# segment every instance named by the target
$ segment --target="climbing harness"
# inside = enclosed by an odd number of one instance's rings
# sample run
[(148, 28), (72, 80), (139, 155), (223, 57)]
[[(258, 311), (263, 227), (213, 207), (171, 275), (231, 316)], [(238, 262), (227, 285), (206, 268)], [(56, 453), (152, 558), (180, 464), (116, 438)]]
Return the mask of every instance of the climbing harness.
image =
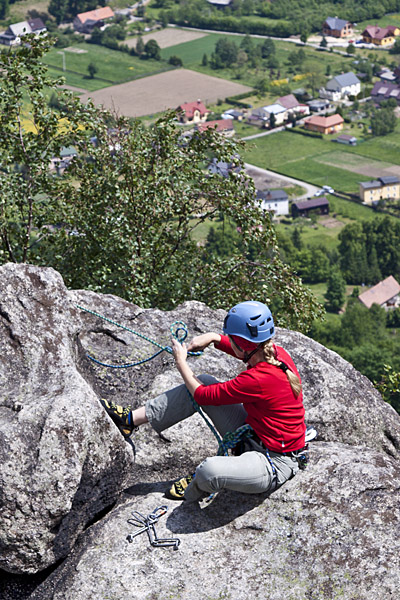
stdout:
[[(102, 319), (147, 341), (160, 349), (149, 357), (135, 362), (118, 365), (103, 363), (87, 353), (88, 358), (95, 363), (105, 367), (118, 369), (134, 367), (145, 363), (153, 359), (164, 351), (173, 354), (172, 348), (168, 345), (164, 346), (154, 340), (143, 334), (119, 323), (107, 317), (80, 305), (76, 305), (79, 309)], [(172, 336), (181, 343), (187, 338), (188, 332), (187, 325), (182, 321), (176, 321), (170, 325), (170, 329)], [(198, 352), (188, 352), (188, 355), (193, 356), (198, 356), (202, 355), (202, 351)]]
[(128, 523), (139, 528), (136, 532), (132, 533), (127, 536), (127, 540), (131, 543), (135, 537), (147, 531), (147, 533), (150, 544), (155, 547), (167, 547), (171, 546), (177, 551), (180, 544), (180, 538), (158, 538), (155, 526), (161, 516), (167, 513), (168, 507), (164, 505), (158, 507), (146, 517), (141, 513), (137, 511), (132, 511), (132, 518), (128, 519)]

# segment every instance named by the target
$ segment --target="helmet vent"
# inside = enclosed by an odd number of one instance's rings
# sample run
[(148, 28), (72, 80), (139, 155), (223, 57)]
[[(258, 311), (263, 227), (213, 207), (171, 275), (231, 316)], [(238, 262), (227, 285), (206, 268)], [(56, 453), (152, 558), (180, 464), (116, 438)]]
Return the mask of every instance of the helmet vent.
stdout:
[(261, 316), (261, 314), (258, 314), (258, 315), (250, 317), (250, 320), (253, 321), (259, 319)]

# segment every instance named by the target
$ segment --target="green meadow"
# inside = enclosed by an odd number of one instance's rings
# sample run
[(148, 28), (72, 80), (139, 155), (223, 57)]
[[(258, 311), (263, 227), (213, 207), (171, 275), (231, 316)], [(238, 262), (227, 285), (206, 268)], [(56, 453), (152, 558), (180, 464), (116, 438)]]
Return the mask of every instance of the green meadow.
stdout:
[[(264, 76), (270, 77), (270, 73), (263, 68), (250, 68), (246, 64), (245, 68), (239, 69), (237, 67), (213, 70), (209, 65), (201, 64), (205, 53), (209, 60), (219, 39), (226, 38), (234, 42), (239, 46), (244, 36), (240, 35), (216, 34), (209, 34), (201, 38), (163, 49), (161, 53), (162, 58), (167, 60), (172, 56), (178, 56), (182, 61), (184, 67), (210, 75), (234, 81), (239, 81), (246, 85), (253, 86)], [(301, 87), (307, 80), (307, 75), (302, 79), (293, 80), (293, 74), (289, 72), (287, 63), (289, 54), (302, 48), (306, 55), (304, 71), (311, 72), (317, 69), (325, 72), (329, 64), (331, 73), (352, 70), (352, 58), (334, 53), (322, 52), (311, 47), (278, 40), (274, 40), (276, 51), (276, 56), (280, 64), (279, 68), (274, 74), (281, 79), (288, 77), (290, 88)], [(262, 43), (262, 39), (252, 38), (255, 45)]]
[(312, 183), (319, 186), (330, 185), (335, 189), (343, 192), (358, 194), (359, 182), (371, 180), (371, 175), (362, 175), (354, 171), (371, 163), (371, 158), (375, 168), (386, 168), (392, 164), (400, 164), (400, 137), (397, 132), (381, 138), (374, 138), (360, 143), (354, 147), (335, 144), (330, 136), (326, 136), (322, 139), (305, 136), (288, 131), (281, 132), (252, 140), (247, 143), (244, 156), (246, 162)]
[[(91, 91), (155, 74), (173, 68), (166, 63), (153, 60), (143, 60), (123, 52), (110, 49), (105, 47), (82, 42), (71, 47), (72, 51), (54, 48), (44, 57), (44, 61), (50, 68), (51, 76), (65, 76), (67, 85), (78, 87)], [(89, 78), (88, 67), (91, 62), (99, 69), (93, 78)], [(63, 71), (63, 56), (65, 56), (66, 72)]]

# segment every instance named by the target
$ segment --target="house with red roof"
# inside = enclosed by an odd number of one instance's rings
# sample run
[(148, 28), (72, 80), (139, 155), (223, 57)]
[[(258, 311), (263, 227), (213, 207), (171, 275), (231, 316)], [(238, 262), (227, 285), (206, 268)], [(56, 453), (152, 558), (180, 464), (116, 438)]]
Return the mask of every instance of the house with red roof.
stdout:
[(94, 28), (104, 26), (105, 22), (113, 18), (114, 14), (113, 10), (109, 7), (102, 7), (97, 9), (83, 13), (78, 14), (73, 21), (73, 25), (75, 30), (81, 33), (91, 33)]
[(362, 33), (362, 38), (365, 43), (373, 44), (379, 46), (386, 46), (394, 44), (396, 36), (400, 36), (400, 28), (396, 26), (380, 27), (376, 25), (368, 25)]
[(287, 110), (287, 115), (291, 114), (295, 114), (304, 116), (309, 114), (310, 110), (309, 106), (305, 104), (300, 103), (297, 99), (293, 94), (288, 94), (277, 99), (276, 103), (280, 105)]
[(178, 111), (178, 118), (181, 123), (197, 123), (205, 121), (210, 113), (209, 111), (201, 100), (198, 100), (194, 102), (184, 103), (178, 106), (177, 110)]
[(343, 129), (344, 118), (337, 114), (333, 114), (335, 115), (323, 116), (316, 115), (306, 119), (304, 126), (307, 130), (318, 132), (324, 134), (329, 134), (337, 132)]
[(361, 303), (369, 309), (373, 304), (377, 304), (387, 310), (399, 307), (400, 305), (400, 286), (396, 279), (391, 275), (368, 290), (359, 295), (358, 298)]
[(235, 133), (232, 119), (219, 119), (221, 120), (216, 120), (199, 123), (196, 126), (196, 130), (201, 133), (210, 129), (215, 130), (220, 133), (227, 137), (232, 137)]

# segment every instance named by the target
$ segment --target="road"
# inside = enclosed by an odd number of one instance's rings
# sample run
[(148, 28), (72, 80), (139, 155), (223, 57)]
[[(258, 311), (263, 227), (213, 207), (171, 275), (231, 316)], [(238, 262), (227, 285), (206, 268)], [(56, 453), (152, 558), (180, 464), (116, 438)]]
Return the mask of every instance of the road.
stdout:
[(304, 200), (315, 195), (315, 194), (320, 188), (306, 182), (268, 170), (249, 164), (245, 163), (245, 169), (247, 174), (252, 177), (254, 176), (261, 177), (277, 179), (281, 180), (288, 183), (298, 185), (306, 189), (306, 193), (296, 199), (299, 200)]

